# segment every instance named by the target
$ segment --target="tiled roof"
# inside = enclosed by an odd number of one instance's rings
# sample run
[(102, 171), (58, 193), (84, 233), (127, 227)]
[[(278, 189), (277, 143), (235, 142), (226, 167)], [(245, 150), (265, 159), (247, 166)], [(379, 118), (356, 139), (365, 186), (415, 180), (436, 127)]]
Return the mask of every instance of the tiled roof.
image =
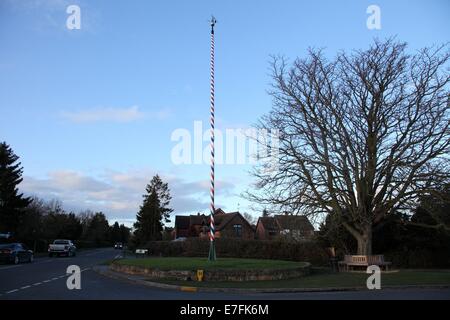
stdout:
[(265, 230), (266, 229), (268, 231), (278, 230), (278, 226), (274, 218), (275, 217), (260, 217), (259, 220), (262, 224)]
[(301, 230), (302, 232), (309, 231), (314, 231), (314, 228), (306, 216), (290, 215), (276, 215), (272, 217), (263, 217), (259, 218), (259, 221), (267, 231), (293, 230)]
[(276, 214), (275, 219), (282, 230), (300, 230), (304, 232), (313, 231), (314, 231), (314, 228), (306, 216), (292, 215), (277, 215)]
[[(202, 225), (203, 222), (207, 226), (209, 226), (209, 216), (202, 214), (201, 215), (197, 214), (198, 215), (182, 216), (176, 216), (175, 221), (175, 228), (182, 229), (189, 229), (190, 226), (195, 225)], [(229, 222), (241, 213), (237, 212), (225, 213), (222, 209), (216, 209), (214, 218), (217, 232), (226, 227)], [(251, 226), (245, 218), (241, 216), (244, 221), (248, 223), (251, 228)]]
[(175, 228), (180, 229), (187, 229), (189, 228), (190, 218), (189, 216), (179, 216), (177, 215), (175, 219)]
[(190, 225), (197, 225), (208, 224), (209, 218), (203, 214), (201, 215), (190, 215)]
[(237, 215), (239, 214), (235, 212), (236, 213), (228, 213), (220, 214), (214, 217), (215, 224), (216, 226), (216, 230), (220, 231), (221, 230)]

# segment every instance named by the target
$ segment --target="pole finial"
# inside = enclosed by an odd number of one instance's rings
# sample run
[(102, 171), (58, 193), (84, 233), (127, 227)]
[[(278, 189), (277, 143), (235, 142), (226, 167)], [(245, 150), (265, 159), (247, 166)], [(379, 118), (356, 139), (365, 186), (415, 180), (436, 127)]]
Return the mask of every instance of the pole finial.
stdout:
[(210, 24), (211, 22), (211, 26), (215, 26), (215, 25), (217, 22), (216, 18), (212, 15), (211, 17)]
[(210, 22), (211, 28), (211, 33), (214, 34), (214, 27), (217, 22), (216, 18), (212, 15), (211, 18)]

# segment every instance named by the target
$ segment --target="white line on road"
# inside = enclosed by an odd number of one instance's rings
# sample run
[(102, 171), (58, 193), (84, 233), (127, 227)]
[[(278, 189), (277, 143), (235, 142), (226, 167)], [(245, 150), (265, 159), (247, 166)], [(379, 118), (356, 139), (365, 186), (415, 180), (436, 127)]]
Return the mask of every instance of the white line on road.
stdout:
[(15, 289), (11, 290), (5, 293), (8, 294), (13, 293), (19, 291), (19, 289)]
[(5, 270), (9, 269), (22, 267), (24, 265), (15, 265), (13, 266), (12, 266), (0, 268), (0, 272), (1, 270)]
[(48, 263), (53, 261), (55, 261), (51, 259), (47, 259), (45, 260), (40, 261), (36, 263), (34, 264), (37, 264)]
[[(53, 279), (43, 280), (42, 282), (38, 282), (31, 285), (24, 286), (19, 289), (14, 289), (7, 292), (4, 293), (7, 294), (8, 294), (16, 292), (20, 290), (22, 290), (30, 288), (32, 286), (38, 286), (45, 283), (49, 283), (49, 282), (67, 277), (67, 275), (60, 275), (62, 276), (51, 278)], [(13, 266), (4, 268), (0, 268), (0, 270), (8, 269), (13, 268), (21, 267), (23, 265), (17, 265)], [(88, 267), (81, 270), (79, 271), (82, 272), (92, 269), (91, 268), (91, 267)], [(44, 263), (54, 261), (50, 259), (47, 260), (42, 261), (39, 263)], [(1, 292), (0, 295), (1, 296), (2, 296)], [(98, 252), (94, 253), (95, 254)], [(93, 254), (88, 254), (91, 255)]]

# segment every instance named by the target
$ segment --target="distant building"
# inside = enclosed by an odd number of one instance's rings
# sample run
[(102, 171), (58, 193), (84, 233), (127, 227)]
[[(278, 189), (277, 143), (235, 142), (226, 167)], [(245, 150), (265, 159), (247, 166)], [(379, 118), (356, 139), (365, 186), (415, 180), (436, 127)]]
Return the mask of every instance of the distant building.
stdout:
[[(217, 209), (214, 216), (216, 232), (215, 233), (216, 238), (229, 238), (250, 239), (254, 239), (255, 231), (248, 221), (238, 212), (225, 213), (222, 209)], [(175, 226), (173, 232), (173, 239), (184, 237), (188, 238), (193, 237), (208, 238), (209, 228), (209, 214), (208, 216), (198, 213), (197, 215), (183, 216), (176, 216), (175, 221)]]
[(260, 217), (258, 220), (256, 228), (256, 238), (260, 240), (272, 240), (281, 237), (291, 238), (295, 240), (310, 240), (314, 235), (314, 228), (307, 217), (295, 215), (274, 215), (276, 216)]

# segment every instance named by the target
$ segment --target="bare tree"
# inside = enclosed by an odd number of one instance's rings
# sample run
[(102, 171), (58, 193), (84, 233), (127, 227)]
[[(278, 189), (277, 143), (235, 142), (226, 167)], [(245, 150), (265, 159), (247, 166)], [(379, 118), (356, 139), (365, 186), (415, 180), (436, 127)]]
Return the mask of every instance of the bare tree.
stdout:
[(280, 132), (278, 171), (266, 171), (264, 166), (257, 166), (253, 172), (257, 180), (256, 190), (246, 193), (250, 199), (264, 205), (273, 205), (296, 214), (304, 214), (314, 217), (335, 213), (343, 225), (358, 241), (358, 254), (372, 254), (372, 226), (396, 210), (402, 210), (417, 202), (418, 196), (432, 190), (449, 179), (449, 152), (450, 148), (449, 111), (450, 99), (448, 62), (450, 53), (447, 45), (423, 49), (412, 55), (406, 54), (406, 44), (390, 39), (384, 41), (375, 40), (368, 50), (340, 54), (332, 61), (327, 60), (320, 50), (310, 50), (307, 58), (295, 60), (290, 66), (284, 58), (273, 58), (273, 81), (271, 93), (273, 99), (273, 110), (259, 121), (258, 128), (267, 130), (276, 129)]
[(247, 212), (243, 212), (242, 215), (251, 225), (256, 225), (257, 221), (257, 218), (251, 214), (250, 214)]

